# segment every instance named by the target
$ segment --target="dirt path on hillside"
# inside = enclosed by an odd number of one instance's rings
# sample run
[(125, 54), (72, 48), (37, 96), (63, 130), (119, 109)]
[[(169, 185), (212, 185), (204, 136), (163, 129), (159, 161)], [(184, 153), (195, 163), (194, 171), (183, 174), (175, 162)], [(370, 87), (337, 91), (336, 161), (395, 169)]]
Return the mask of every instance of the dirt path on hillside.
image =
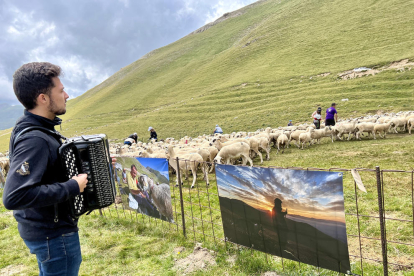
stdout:
[(414, 66), (414, 62), (408, 60), (410, 59), (403, 59), (403, 60), (392, 62), (391, 64), (378, 68), (365, 68), (368, 70), (359, 70), (355, 69), (342, 72), (338, 74), (338, 77), (344, 80), (350, 79), (354, 79), (360, 77), (372, 75), (373, 76), (383, 71), (388, 70), (392, 70), (392, 69), (400, 71), (411, 70)]

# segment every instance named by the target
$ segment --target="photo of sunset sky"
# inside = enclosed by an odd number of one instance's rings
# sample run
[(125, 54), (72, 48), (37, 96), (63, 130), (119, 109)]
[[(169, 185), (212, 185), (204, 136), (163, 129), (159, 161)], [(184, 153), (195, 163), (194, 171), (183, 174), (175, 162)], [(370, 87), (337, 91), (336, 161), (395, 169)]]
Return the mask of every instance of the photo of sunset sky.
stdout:
[(282, 257), (345, 273), (350, 269), (345, 220), (342, 173), (334, 172), (312, 171), (250, 167), (226, 165), (217, 165), (216, 170), (224, 232), (227, 240), (239, 244)]

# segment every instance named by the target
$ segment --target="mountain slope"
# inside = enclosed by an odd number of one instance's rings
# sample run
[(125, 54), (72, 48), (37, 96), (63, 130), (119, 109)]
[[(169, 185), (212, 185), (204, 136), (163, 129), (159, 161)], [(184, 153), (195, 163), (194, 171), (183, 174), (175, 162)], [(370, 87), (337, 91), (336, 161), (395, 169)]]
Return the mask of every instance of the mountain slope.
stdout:
[(24, 110), (23, 106), (19, 105), (13, 106), (3, 103), (0, 103), (0, 119), (1, 117), (0, 124), (0, 130), (4, 130), (8, 128), (13, 127), (18, 118), (23, 115), (23, 110)]
[[(171, 44), (150, 53), (122, 69), (101, 84), (79, 97), (68, 102), (68, 113), (64, 116), (63, 133), (68, 136), (90, 133), (107, 133), (111, 139), (121, 139), (136, 131), (145, 140), (149, 137), (147, 126), (153, 126), (161, 138), (211, 133), (217, 123), (227, 132), (242, 130), (255, 130), (260, 127), (285, 125), (288, 119), (306, 122), (317, 105), (327, 108), (333, 102), (340, 102), (338, 109), (340, 117), (356, 116), (379, 110), (394, 111), (414, 109), (413, 82), (414, 70), (388, 70), (372, 76), (348, 80), (340, 80), (337, 75), (344, 71), (363, 66), (379, 68), (394, 61), (414, 58), (414, 40), (411, 36), (414, 24), (414, 1), (379, 0), (361, 1), (354, 0), (344, 1), (269, 0), (259, 2), (229, 14), (220, 19), (218, 23), (193, 33)], [(327, 72), (331, 74), (324, 77), (316, 75)], [(348, 102), (341, 103), (342, 98), (349, 98)]]

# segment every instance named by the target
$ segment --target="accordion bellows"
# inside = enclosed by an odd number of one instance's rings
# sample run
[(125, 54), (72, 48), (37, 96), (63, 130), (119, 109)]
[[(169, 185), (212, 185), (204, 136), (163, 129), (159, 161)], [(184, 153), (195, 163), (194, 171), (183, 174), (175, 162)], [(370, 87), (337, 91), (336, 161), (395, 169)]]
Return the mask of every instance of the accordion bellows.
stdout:
[(91, 211), (109, 206), (114, 203), (116, 191), (112, 168), (111, 159), (109, 153), (109, 147), (106, 135), (102, 134), (96, 135), (87, 135), (68, 139), (67, 142), (60, 147), (59, 152), (63, 166), (66, 171), (67, 178), (69, 179), (78, 174), (85, 173), (88, 175), (88, 183), (83, 193), (71, 199), (71, 210), (72, 216), (77, 217)]

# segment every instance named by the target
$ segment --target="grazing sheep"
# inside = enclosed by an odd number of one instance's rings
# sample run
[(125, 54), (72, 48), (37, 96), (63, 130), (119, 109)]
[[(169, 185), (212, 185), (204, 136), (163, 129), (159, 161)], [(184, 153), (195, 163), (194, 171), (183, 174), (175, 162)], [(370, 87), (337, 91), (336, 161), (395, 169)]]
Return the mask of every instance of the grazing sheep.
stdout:
[(348, 135), (348, 141), (350, 140), (351, 134), (355, 133), (355, 129), (356, 127), (357, 121), (353, 121), (355, 122), (347, 123), (342, 123), (335, 125), (334, 129), (337, 134), (337, 137), (341, 140), (343, 140), (342, 137), (343, 134), (347, 133)]
[(139, 157), (148, 158), (167, 158), (167, 156), (165, 152), (158, 152), (152, 153), (148, 153), (148, 151), (142, 150), (144, 151), (139, 151), (138, 154)]
[(398, 133), (397, 129), (398, 127), (402, 128), (402, 131), (405, 132), (407, 122), (406, 118), (398, 117), (394, 118), (392, 118), (391, 121), (394, 125), (394, 132), (397, 133)]
[(297, 129), (299, 130), (294, 130), (294, 131), (290, 133), (289, 137), (289, 141), (288, 143), (289, 145), (291, 141), (294, 140), (295, 145), (299, 148), (299, 144), (298, 146), (297, 141), (299, 140), (299, 136), (301, 133), (305, 133), (307, 131), (305, 130), (300, 129), (302, 130)]
[(320, 144), (321, 137), (322, 138), (327, 137), (331, 137), (332, 144), (333, 142), (333, 132), (330, 126), (326, 126), (326, 127), (319, 129), (314, 129), (311, 136), (313, 137), (311, 138), (317, 140), (317, 143)]
[(259, 148), (263, 149), (266, 153), (266, 160), (270, 160), (270, 149), (271, 151), (270, 144), (269, 139), (268, 139), (265, 137), (258, 137), (259, 143)]
[(239, 142), (244, 142), (248, 144), (250, 148), (250, 152), (251, 151), (255, 153), (260, 157), (261, 161), (261, 163), (263, 163), (263, 159), (262, 155), (259, 150), (259, 141), (257, 138), (253, 137), (250, 137), (246, 138), (239, 138), (232, 140), (228, 141), (227, 139), (220, 139), (226, 141), (225, 143), (221, 143), (221, 141), (217, 140), (213, 140), (213, 143), (219, 150), (224, 146)]
[(312, 139), (312, 135), (315, 130), (312, 128), (308, 128), (310, 129), (306, 132), (299, 135), (299, 145), (302, 144), (302, 151), (304, 148), (304, 144), (307, 142), (309, 142), (309, 147), (313, 138)]
[[(381, 138), (386, 138), (386, 133), (390, 131), (390, 129), (394, 126), (393, 122), (389, 121), (388, 123), (376, 124), (374, 127), (374, 133), (376, 134), (378, 133)], [(384, 135), (382, 137), (381, 133), (382, 131)]]
[[(203, 158), (197, 153), (183, 154), (176, 154), (172, 145), (168, 145), (169, 162), (170, 166), (177, 172), (179, 170), (185, 172), (186, 180), (188, 177), (188, 171), (191, 170), (193, 176), (193, 180), (191, 188), (194, 188), (197, 176), (196, 175), (197, 168), (201, 163), (204, 176), (204, 178), (209, 186), (209, 183), (207, 174), (207, 170), (204, 166), (203, 162)], [(184, 160), (179, 161), (179, 167), (177, 167), (177, 157)], [(178, 176), (176, 180), (177, 186), (179, 185), (178, 180)]]
[(411, 131), (413, 127), (414, 129), (414, 117), (410, 118), (409, 118), (407, 122), (407, 126), (409, 131), (410, 136), (411, 135)]
[(277, 131), (269, 134), (270, 138), (270, 143), (273, 143), (273, 147), (276, 148), (277, 142), (277, 138), (284, 132), (280, 131)]
[(356, 125), (356, 131), (357, 129), (356, 135), (356, 139), (362, 140), (361, 139), (360, 135), (364, 132), (367, 132), (368, 134), (368, 139), (370, 136), (370, 134), (372, 134), (374, 139), (376, 139), (374, 128), (376, 124), (377, 123), (368, 122), (364, 122)]
[(249, 155), (250, 151), (250, 147), (247, 143), (243, 142), (238, 142), (222, 147), (221, 149), (218, 153), (214, 160), (219, 164), (223, 158), (225, 162), (225, 164), (230, 164), (230, 159), (236, 160), (240, 158), (242, 158), (242, 164), (246, 166), (247, 160), (250, 164), (250, 166), (253, 166), (253, 163)]
[(277, 142), (277, 147), (278, 149), (277, 154), (279, 153), (280, 149), (281, 146), (282, 148), (282, 153), (284, 153), (284, 149), (287, 148), (288, 148), (289, 142), (289, 140), (286, 134), (283, 133), (278, 137)]
[(4, 171), (3, 172), (4, 177), (6, 177), (9, 171), (10, 167), (10, 162), (8, 158), (4, 157), (0, 157), (0, 170)]

